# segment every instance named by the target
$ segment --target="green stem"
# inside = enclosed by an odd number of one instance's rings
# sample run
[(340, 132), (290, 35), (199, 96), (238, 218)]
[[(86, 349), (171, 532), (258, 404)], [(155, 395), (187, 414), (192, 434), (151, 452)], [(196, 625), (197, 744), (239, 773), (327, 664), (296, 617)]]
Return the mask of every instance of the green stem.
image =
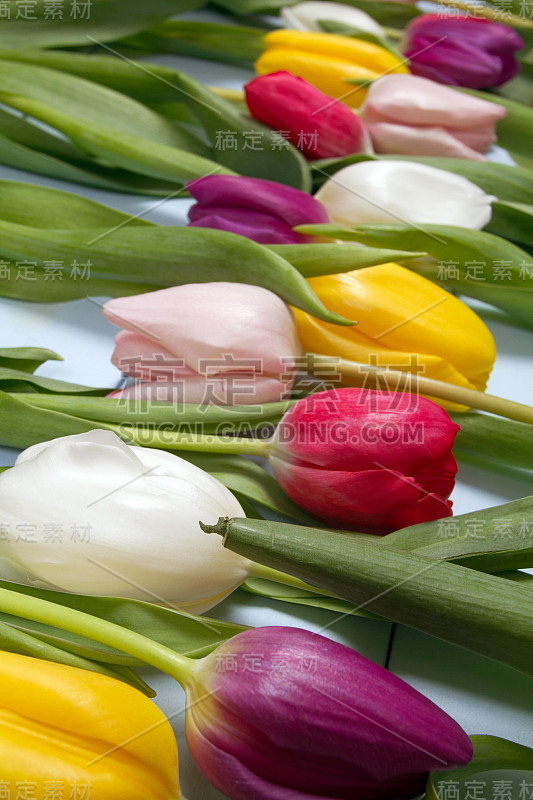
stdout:
[(533, 424), (533, 407), (464, 387), (438, 380), (386, 367), (382, 367), (314, 353), (307, 353), (306, 369), (312, 374), (323, 375), (325, 369), (355, 381), (361, 386), (382, 389), (389, 391), (408, 392), (427, 395), (438, 400), (444, 400), (491, 413), (516, 421)]
[(293, 576), (272, 568), (253, 562), (252, 562), (249, 569), (249, 578), (258, 578), (273, 581), (280, 584), (300, 589), (322, 595), (337, 597), (315, 586), (313, 586)]
[(183, 686), (187, 684), (194, 669), (194, 661), (140, 634), (118, 625), (79, 611), (37, 598), (0, 588), (0, 610), (4, 613), (38, 622), (77, 634), (120, 650), (172, 676)]
[(398, 41), (402, 39), (403, 35), (403, 31), (396, 29), (397, 28), (384, 27), (385, 35), (390, 39), (396, 40)]
[(170, 431), (147, 430), (143, 431), (136, 427), (121, 426), (120, 435), (131, 442), (143, 446), (172, 451), (177, 450), (214, 453), (261, 456), (268, 457), (272, 443), (271, 439), (266, 440), (240, 437), (222, 436), (207, 434), (196, 434), (188, 433), (182, 434)]

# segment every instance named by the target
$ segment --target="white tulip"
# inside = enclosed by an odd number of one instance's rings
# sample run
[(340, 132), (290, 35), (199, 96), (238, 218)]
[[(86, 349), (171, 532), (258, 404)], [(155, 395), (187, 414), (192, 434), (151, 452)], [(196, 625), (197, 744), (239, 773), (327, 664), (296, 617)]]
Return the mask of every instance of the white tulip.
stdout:
[(308, 0), (290, 7), (283, 7), (279, 13), (287, 28), (306, 31), (323, 31), (320, 21), (332, 21), (344, 24), (361, 31), (373, 34), (380, 38), (385, 38), (385, 33), (382, 27), (368, 14), (351, 6), (342, 3), (332, 2), (325, 0)]
[[(201, 613), (215, 605), (247, 578), (249, 561), (223, 547), (221, 537), (203, 534), (198, 522), (214, 523), (222, 516), (245, 516), (240, 504), (227, 488), (203, 470), (172, 454), (154, 449), (127, 446), (111, 431), (95, 430), (88, 433), (64, 437), (30, 447), (19, 456), (14, 467), (0, 475), (0, 523), (2, 531), (0, 558), (6, 559), (19, 582), (83, 594), (127, 597), (151, 602), (171, 604), (194, 613)], [(4, 576), (14, 578), (12, 570)]]
[(490, 221), (492, 213), (491, 203), (498, 198), (486, 194), (480, 187), (463, 177), (428, 165), (396, 160), (360, 162), (346, 167), (335, 173), (320, 189), (315, 196), (327, 209), (333, 223), (345, 226), (352, 226), (362, 223), (391, 223), (438, 224), (456, 226), (473, 229), (481, 229)]

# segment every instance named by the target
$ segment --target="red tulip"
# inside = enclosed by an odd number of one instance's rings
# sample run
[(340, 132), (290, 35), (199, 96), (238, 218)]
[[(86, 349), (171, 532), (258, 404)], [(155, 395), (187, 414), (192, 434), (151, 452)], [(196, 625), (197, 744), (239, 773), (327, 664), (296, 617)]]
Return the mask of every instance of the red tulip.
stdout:
[(440, 83), (482, 89), (499, 86), (511, 79), (521, 70), (514, 53), (524, 47), (523, 39), (510, 27), (487, 19), (465, 17), (442, 17), (436, 14), (423, 14), (411, 21), (406, 29), (406, 42), (403, 53), (410, 59), (410, 69), (413, 74), (432, 79)]
[(450, 516), (452, 505), (448, 498), (453, 489), (457, 466), (451, 451), (458, 427), (442, 408), (431, 401), (415, 395), (350, 388), (315, 393), (299, 401), (286, 413), (277, 429), (269, 458), (279, 483), (291, 498), (308, 512), (329, 526), (377, 534), (383, 534), (418, 523)]
[(371, 150), (369, 137), (364, 124), (348, 106), (325, 94), (305, 80), (285, 70), (260, 76), (245, 85), (246, 101), (251, 114), (256, 119), (281, 132), (309, 159), (336, 157)]

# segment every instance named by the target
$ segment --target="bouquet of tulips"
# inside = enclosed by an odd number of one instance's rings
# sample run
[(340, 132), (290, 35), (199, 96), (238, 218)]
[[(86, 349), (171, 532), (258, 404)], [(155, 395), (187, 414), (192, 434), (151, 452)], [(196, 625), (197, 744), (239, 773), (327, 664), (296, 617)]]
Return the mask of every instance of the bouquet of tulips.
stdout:
[[(180, 16), (203, 8), (204, 2), (92, 0), (88, 3), (0, 2), (0, 164), (22, 170), (22, 180), (0, 179), (0, 301), (12, 310), (21, 301), (59, 304), (90, 296), (117, 331), (111, 358), (121, 385), (96, 387), (46, 376), (51, 364), (63, 358), (20, 332), (21, 346), (0, 348), (0, 445), (20, 450), (13, 465), (0, 468), (0, 800), (180, 800), (178, 753), (170, 719), (149, 700), (155, 693), (138, 668), (154, 667), (176, 680), (185, 693), (185, 744), (204, 777), (229, 800), (485, 800), (471, 787), (493, 770), (533, 770), (533, 748), (479, 731), (470, 737), (457, 720), (404, 680), (328, 635), (338, 619), (390, 625), (403, 624), (531, 682), (533, 646), (533, 512), (532, 496), (454, 516), (452, 500), (459, 460), (481, 477), (488, 471), (532, 482), (533, 407), (486, 392), (498, 352), (485, 318), (495, 317), (517, 335), (533, 330), (533, 165), (528, 138), (533, 124), (531, 69), (533, 23), (519, 0), (475, 4), (444, 0), (432, 14), (404, 2), (215, 0), (217, 15)], [(301, 626), (242, 624), (203, 616), (219, 603), (246, 593), (269, 603), (316, 608), (326, 621), (318, 633)], [(158, 63), (160, 54), (185, 56), (247, 68), (247, 79), (232, 89), (207, 85), (183, 70)], [(151, 198), (152, 211), (168, 201), (187, 201), (187, 224), (161, 224), (113, 207), (123, 198)], [(495, 781), (494, 800), (515, 800), (512, 790)], [(39, 185), (39, 176), (69, 182), (69, 191)], [(529, 800), (533, 784), (522, 778), (515, 799)], [(83, 196), (86, 189), (107, 191), (108, 205)]]

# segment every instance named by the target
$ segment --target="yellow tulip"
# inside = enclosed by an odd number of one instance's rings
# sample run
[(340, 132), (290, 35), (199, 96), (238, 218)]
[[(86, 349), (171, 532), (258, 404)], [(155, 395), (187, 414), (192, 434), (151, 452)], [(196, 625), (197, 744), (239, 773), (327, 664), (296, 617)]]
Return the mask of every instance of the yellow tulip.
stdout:
[(177, 745), (170, 725), (162, 712), (144, 695), (125, 684), (103, 675), (11, 653), (0, 652), (0, 683), (2, 691), (0, 705), (0, 786), (4, 793), (2, 797), (30, 797), (34, 800), (174, 800), (182, 797), (179, 787)]
[[(347, 318), (357, 320), (358, 324), (350, 328), (337, 326), (323, 322), (298, 309), (294, 309), (300, 341), (304, 350), (400, 370), (483, 391), (485, 387), (497, 354), (491, 333), (479, 317), (461, 301), (432, 282), (397, 264), (389, 263), (346, 273), (309, 279), (310, 285), (327, 307)], [(460, 408), (454, 405), (442, 403), (446, 407)]]
[(351, 107), (361, 106), (366, 94), (366, 90), (347, 82), (348, 80), (371, 81), (385, 74), (410, 72), (403, 62), (384, 47), (362, 40), (340, 35), (325, 33), (315, 33), (290, 30), (276, 30), (264, 36), (265, 50), (254, 65), (258, 74), (266, 74), (282, 70), (286, 70), (306, 80), (329, 96), (341, 99)]

